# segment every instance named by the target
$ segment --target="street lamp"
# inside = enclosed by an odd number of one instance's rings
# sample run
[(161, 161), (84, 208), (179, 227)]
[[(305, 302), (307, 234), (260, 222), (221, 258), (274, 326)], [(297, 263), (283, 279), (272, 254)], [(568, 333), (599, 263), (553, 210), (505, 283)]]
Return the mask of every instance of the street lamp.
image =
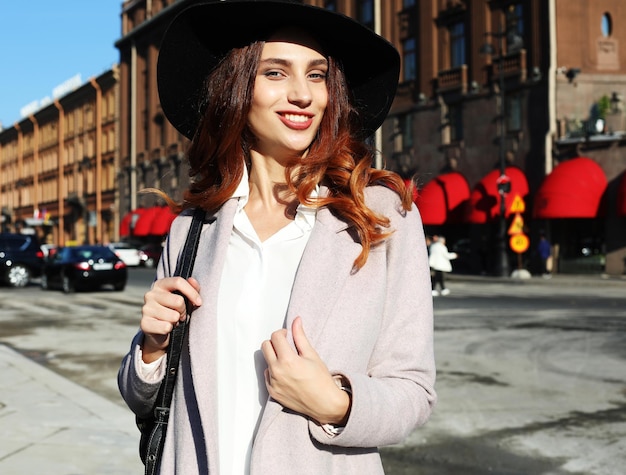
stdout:
[[(496, 183), (498, 192), (500, 196), (499, 225), (496, 247), (496, 260), (494, 268), (495, 275), (504, 277), (508, 277), (510, 273), (506, 244), (507, 229), (506, 224), (506, 195), (510, 190), (511, 185), (509, 177), (506, 176), (506, 111), (504, 77), (504, 54), (503, 43), (506, 33), (501, 31), (495, 33), (488, 32), (484, 35), (495, 37), (498, 42), (499, 63), (498, 74), (500, 102), (499, 161), (500, 174)], [(480, 48), (480, 53), (494, 57), (496, 51), (491, 43), (486, 43)]]

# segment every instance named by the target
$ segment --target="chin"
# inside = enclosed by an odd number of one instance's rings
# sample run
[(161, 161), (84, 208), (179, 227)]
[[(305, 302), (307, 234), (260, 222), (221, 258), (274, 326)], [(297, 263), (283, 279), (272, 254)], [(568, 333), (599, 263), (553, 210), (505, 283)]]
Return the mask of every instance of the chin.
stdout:
[(307, 153), (310, 147), (311, 143), (309, 143), (305, 145), (297, 144), (292, 144), (289, 146), (285, 146), (284, 149), (285, 153), (289, 155), (294, 155), (299, 157)]

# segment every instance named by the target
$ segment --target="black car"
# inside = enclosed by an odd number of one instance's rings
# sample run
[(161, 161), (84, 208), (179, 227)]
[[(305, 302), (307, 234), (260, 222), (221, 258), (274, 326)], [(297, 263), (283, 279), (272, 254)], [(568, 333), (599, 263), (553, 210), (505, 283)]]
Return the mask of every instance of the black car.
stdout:
[(83, 245), (85, 246), (62, 247), (50, 258), (45, 261), (41, 277), (41, 287), (45, 290), (55, 287), (61, 288), (66, 294), (79, 289), (92, 289), (111, 284), (116, 291), (123, 291), (127, 282), (128, 273), (126, 265), (111, 249), (105, 246)]
[(159, 261), (164, 247), (160, 244), (148, 244), (140, 248), (141, 254), (141, 261), (143, 266), (151, 268), (155, 267)]
[(13, 287), (24, 287), (30, 283), (31, 279), (40, 275), (44, 255), (40, 245), (39, 241), (35, 235), (28, 234), (0, 233), (0, 281)]

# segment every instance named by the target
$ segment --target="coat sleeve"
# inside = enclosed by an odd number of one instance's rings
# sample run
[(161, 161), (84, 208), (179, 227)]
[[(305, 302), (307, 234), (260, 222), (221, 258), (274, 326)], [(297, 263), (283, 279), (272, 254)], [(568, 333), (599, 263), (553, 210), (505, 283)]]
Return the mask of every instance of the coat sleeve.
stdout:
[[(123, 399), (132, 411), (137, 415), (142, 417), (148, 415), (154, 406), (161, 381), (162, 380), (148, 381), (138, 372), (139, 354), (144, 335), (140, 329), (132, 339), (129, 352), (123, 357), (118, 374), (118, 386)], [(155, 279), (159, 279), (173, 274), (178, 254), (182, 248), (191, 221), (189, 212), (185, 212), (173, 222), (161, 259), (158, 264)]]
[[(436, 402), (433, 333), (433, 310), (427, 250), (420, 214), (415, 207), (409, 212), (397, 211), (397, 198), (393, 211), (385, 213), (390, 217), (393, 234), (386, 241), (386, 283), (384, 313), (375, 345), (369, 361), (367, 373), (347, 373), (343, 375), (350, 381), (352, 392), (352, 406), (347, 424), (339, 435), (331, 437), (320, 427), (314, 423), (310, 423), (311, 434), (318, 442), (346, 447), (374, 447), (399, 443), (415, 429), (427, 421)], [(387, 199), (391, 192), (386, 190)]]

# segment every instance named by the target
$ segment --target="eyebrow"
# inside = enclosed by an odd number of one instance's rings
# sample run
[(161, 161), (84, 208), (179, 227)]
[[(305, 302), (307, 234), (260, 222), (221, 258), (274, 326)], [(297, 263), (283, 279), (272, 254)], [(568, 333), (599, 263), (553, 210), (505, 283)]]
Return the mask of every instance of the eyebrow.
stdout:
[[(292, 61), (281, 58), (268, 58), (260, 61), (260, 64), (276, 64), (286, 66), (292, 66)], [(328, 66), (328, 61), (325, 59), (315, 59), (308, 62), (308, 67)]]

